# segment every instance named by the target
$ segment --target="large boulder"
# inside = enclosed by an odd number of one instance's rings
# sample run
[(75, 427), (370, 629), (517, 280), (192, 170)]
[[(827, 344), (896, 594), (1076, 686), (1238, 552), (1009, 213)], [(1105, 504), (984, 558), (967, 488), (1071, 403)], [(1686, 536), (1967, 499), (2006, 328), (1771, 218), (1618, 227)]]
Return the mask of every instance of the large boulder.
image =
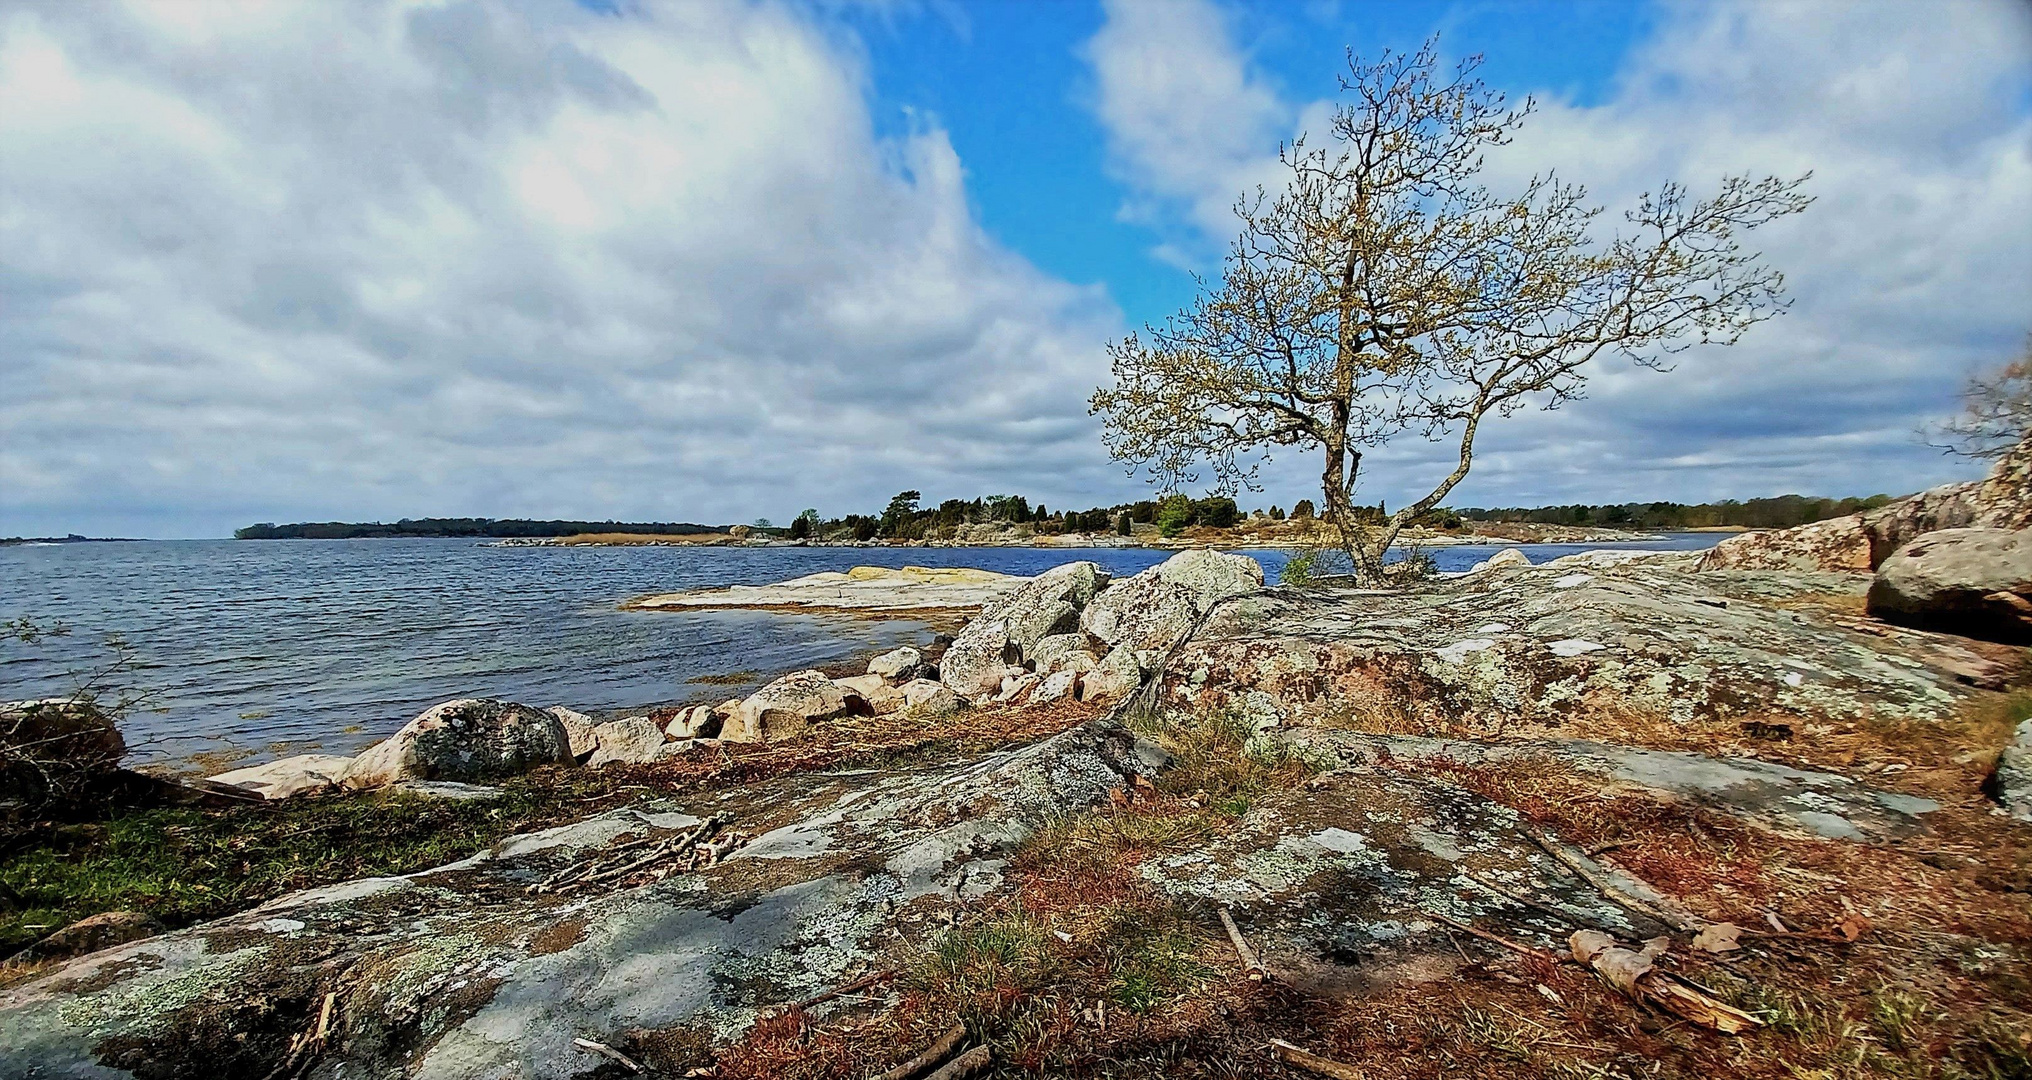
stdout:
[(0, 818), (20, 814), (31, 814), (91, 800), (117, 772), (126, 747), (113, 721), (91, 702), (64, 698), (0, 703)]
[(904, 698), (904, 708), (908, 714), (921, 717), (937, 717), (959, 712), (967, 703), (943, 683), (920, 679), (906, 683), (899, 688)]
[(1020, 657), (1020, 649), (1009, 640), (1006, 623), (999, 618), (983, 614), (969, 622), (954, 639), (939, 660), (938, 668), (941, 682), (961, 696), (971, 698), (990, 692), (997, 687), (1006, 667)]
[(1982, 528), (1956, 528), (1927, 533), (1889, 557), (1878, 570), (1867, 597), (1868, 612), (1887, 621), (1988, 639), (2016, 642), (2032, 641), (2032, 531)]
[(571, 756), (576, 760), (583, 759), (597, 748), (597, 740), (594, 721), (587, 715), (564, 706), (553, 706), (547, 711), (557, 718), (566, 732)]
[(1108, 653), (1096, 666), (1081, 676), (1078, 690), (1081, 701), (1105, 701), (1122, 697), (1134, 691), (1141, 685), (1144, 669), (1133, 648), (1125, 644)]
[(968, 698), (997, 693), (1008, 665), (1034, 662), (1033, 654), (1041, 642), (1077, 630), (1081, 611), (1111, 580), (1106, 570), (1087, 560), (1048, 569), (989, 605), (960, 632), (939, 662), (940, 681), (957, 693)]
[(1123, 645), (1134, 651), (1159, 651), (1169, 649), (1189, 636), (1200, 617), (1192, 591), (1149, 570), (1116, 583), (1097, 596), (1082, 612), (1079, 626), (1095, 652), (1105, 654)]
[(1873, 538), (1860, 515), (1850, 515), (1787, 529), (1754, 531), (1728, 537), (1703, 554), (1697, 568), (1701, 570), (1795, 570), (1868, 573), (1873, 565)]
[(207, 778), (208, 782), (235, 787), (255, 793), (268, 800), (284, 799), (298, 795), (320, 792), (336, 786), (352, 764), (353, 758), (338, 755), (304, 754), (222, 773)]
[(772, 742), (801, 737), (808, 732), (811, 724), (839, 717), (848, 711), (848, 692), (817, 670), (805, 670), (784, 676), (770, 683), (743, 700), (726, 720), (720, 736), (726, 742)]
[(644, 764), (656, 760), (665, 741), (665, 731), (655, 721), (646, 716), (637, 716), (598, 725), (594, 729), (596, 748), (587, 763), (588, 767), (597, 767), (609, 764)]
[(1194, 610), (1203, 615), (1222, 599), (1255, 592), (1264, 586), (1262, 565), (1251, 557), (1204, 549), (1182, 551), (1147, 572), (1186, 591), (1192, 599)]
[(921, 651), (911, 646), (903, 646), (884, 653), (870, 661), (866, 669), (866, 673), (891, 681), (906, 681), (923, 667), (923, 657)]
[(541, 764), (569, 763), (573, 760), (569, 737), (556, 715), (532, 707), (496, 699), (455, 699), (426, 710), (394, 735), (357, 756), (341, 778), (342, 785), (356, 789), (379, 787), (402, 780), (483, 781), (521, 772)]

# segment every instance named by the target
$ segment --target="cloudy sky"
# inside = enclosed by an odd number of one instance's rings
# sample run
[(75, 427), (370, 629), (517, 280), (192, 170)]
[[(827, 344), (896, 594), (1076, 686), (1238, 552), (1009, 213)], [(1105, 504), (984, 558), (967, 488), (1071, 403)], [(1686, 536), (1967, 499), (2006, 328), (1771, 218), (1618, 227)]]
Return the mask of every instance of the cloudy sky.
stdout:
[[(2032, 10), (2021, 3), (1216, 3), (380, 3), (51, 3), (0, 3), (0, 533), (207, 536), (250, 522), (467, 515), (726, 521), (870, 510), (906, 486), (935, 499), (1009, 490), (1056, 506), (1106, 504), (1146, 490), (1106, 460), (1084, 399), (1106, 375), (1106, 341), (1189, 301), (1195, 273), (1216, 273), (1238, 193), (1270, 178), (1279, 142), (1321, 124), (1345, 50), (1408, 49), (1437, 32), (1445, 55), (1486, 54), (1488, 80), (1541, 112), (1488, 172), (1497, 190), (1555, 165), (1614, 209), (1668, 177), (1705, 189), (1726, 172), (1814, 173), (1815, 207), (1757, 235), (1797, 302), (1734, 349), (1687, 353), (1669, 374), (1604, 367), (1585, 402), (1496, 424), (1457, 505), (1904, 492), (1967, 474), (1914, 435), (1971, 372), (2009, 360), (2032, 329)], [(1441, 469), (1444, 447), (1393, 446), (1365, 496), (1400, 503)], [(1301, 498), (1316, 467), (1299, 459), (1273, 467), (1259, 505)]]

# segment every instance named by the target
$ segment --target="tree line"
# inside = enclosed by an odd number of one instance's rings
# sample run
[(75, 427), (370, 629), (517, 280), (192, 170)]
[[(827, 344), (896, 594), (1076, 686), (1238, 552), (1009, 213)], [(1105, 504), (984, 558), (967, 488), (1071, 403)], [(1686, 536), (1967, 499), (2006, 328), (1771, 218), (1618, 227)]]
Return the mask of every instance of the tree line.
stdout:
[(1875, 509), (1895, 500), (1886, 494), (1836, 499), (1789, 494), (1776, 497), (1722, 501), (1690, 505), (1668, 502), (1605, 504), (1578, 504), (1532, 508), (1468, 508), (1457, 511), (1459, 517), (1471, 521), (1668, 530), (1736, 526), (1751, 528), (1786, 528)]
[(628, 523), (612, 521), (590, 521), (469, 518), (404, 519), (394, 523), (360, 523), (326, 522), (285, 524), (259, 523), (235, 530), (235, 539), (333, 539), (434, 537), (457, 538), (535, 538), (607, 533), (686, 535), (725, 532), (726, 528), (689, 523)]

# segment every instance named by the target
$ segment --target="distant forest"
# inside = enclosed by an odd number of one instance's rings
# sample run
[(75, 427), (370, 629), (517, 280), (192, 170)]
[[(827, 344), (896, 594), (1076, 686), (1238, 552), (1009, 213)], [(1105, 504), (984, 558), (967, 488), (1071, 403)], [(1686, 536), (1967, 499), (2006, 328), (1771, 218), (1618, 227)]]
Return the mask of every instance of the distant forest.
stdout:
[[(896, 496), (882, 513), (825, 519), (814, 510), (805, 511), (784, 528), (760, 519), (752, 528), (762, 535), (800, 539), (917, 539), (949, 535), (959, 524), (1030, 524), (1037, 533), (1114, 531), (1127, 535), (1132, 524), (1154, 523), (1165, 536), (1177, 535), (1193, 525), (1228, 529), (1252, 515), (1229, 497), (1194, 499), (1179, 495), (1080, 511), (1052, 511), (1021, 496), (997, 495), (969, 500), (947, 500), (935, 507), (921, 507), (919, 492), (905, 491)], [(1836, 499), (1786, 495), (1777, 497), (1687, 505), (1670, 502), (1565, 505), (1531, 508), (1438, 508), (1424, 515), (1417, 524), (1444, 529), (1459, 528), (1468, 521), (1661, 530), (1713, 527), (1784, 528), (1873, 509), (1893, 501), (1889, 495)], [(727, 527), (685, 523), (643, 523), (471, 518), (425, 518), (386, 523), (262, 523), (235, 530), (236, 539), (341, 539), (395, 537), (554, 537), (604, 533), (687, 535), (726, 532)], [(1304, 499), (1288, 512), (1274, 505), (1266, 513), (1273, 520), (1311, 518), (1315, 512), (1313, 501)], [(1381, 520), (1387, 508), (1359, 506), (1355, 512), (1366, 520)]]
[(1738, 526), (1753, 528), (1784, 528), (1874, 509), (1895, 501), (1893, 496), (1880, 494), (1862, 498), (1831, 499), (1789, 495), (1740, 501), (1732, 500), (1690, 505), (1666, 502), (1589, 505), (1580, 504), (1534, 508), (1462, 509), (1456, 512), (1463, 520), (1650, 529), (1672, 529)]
[(261, 523), (235, 530), (235, 539), (339, 539), (413, 537), (491, 538), (556, 537), (603, 533), (686, 535), (724, 532), (724, 528), (690, 523), (639, 523), (544, 520), (469, 518), (404, 519), (394, 523), (349, 523), (335, 522), (286, 524)]

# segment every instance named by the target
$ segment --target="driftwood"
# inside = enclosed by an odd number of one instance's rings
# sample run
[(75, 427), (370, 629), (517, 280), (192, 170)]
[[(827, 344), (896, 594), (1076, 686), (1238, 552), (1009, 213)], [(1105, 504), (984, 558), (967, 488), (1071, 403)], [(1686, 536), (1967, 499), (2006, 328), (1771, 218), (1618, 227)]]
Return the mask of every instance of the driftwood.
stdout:
[(1280, 1059), (1288, 1065), (1336, 1080), (1363, 1080), (1363, 1075), (1356, 1067), (1311, 1053), (1281, 1039), (1271, 1039), (1270, 1045)]
[[(657, 842), (645, 837), (603, 850), (597, 855), (571, 864), (528, 889), (531, 894), (561, 893), (627, 877), (668, 859), (676, 864), (675, 869), (690, 870), (713, 866), (741, 841), (740, 834), (732, 833), (715, 838), (715, 834), (733, 821), (730, 815), (714, 814), (687, 832)], [(654, 844), (650, 851), (640, 856), (620, 862), (617, 857)]]
[(1665, 951), (1666, 938), (1653, 939), (1639, 952), (1620, 947), (1607, 934), (1583, 929), (1573, 935), (1569, 943), (1574, 957), (1590, 966), (1602, 980), (1638, 1002), (1650, 1005), (1725, 1034), (1736, 1034), (1761, 1024), (1755, 1017), (1719, 1001), (1712, 993), (1688, 980), (1653, 967), (1655, 959)]
[(1520, 829), (1528, 837), (1612, 902), (1665, 926), (1687, 933), (1697, 932), (1701, 927), (1701, 923), (1638, 898), (1620, 887), (1584, 858), (1535, 828), (1520, 822)]
[(941, 1061), (953, 1052), (964, 1038), (966, 1033), (965, 1025), (955, 1024), (950, 1030), (936, 1040), (924, 1051), (871, 1079), (874, 1080), (909, 1080)]
[(1265, 972), (1258, 956), (1246, 941), (1227, 907), (1219, 908), (1219, 915), (1230, 940), (1246, 970), (1248, 979), (1255, 982), (1263, 981)]

